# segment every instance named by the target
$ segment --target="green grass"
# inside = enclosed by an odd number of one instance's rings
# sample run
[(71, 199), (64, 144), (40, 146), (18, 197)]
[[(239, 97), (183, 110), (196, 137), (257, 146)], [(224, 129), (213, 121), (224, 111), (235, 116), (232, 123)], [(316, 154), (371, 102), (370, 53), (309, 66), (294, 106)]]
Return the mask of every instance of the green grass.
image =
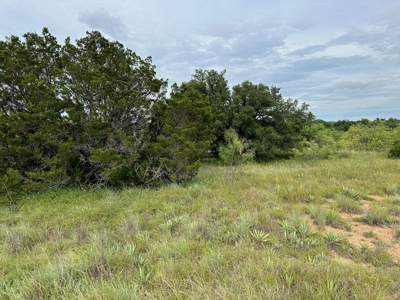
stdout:
[[(387, 253), (387, 244), (377, 243), (374, 249), (368, 246), (357, 248), (350, 244), (346, 237), (331, 232), (328, 226), (346, 229), (348, 225), (340, 216), (340, 212), (360, 213), (359, 198), (365, 195), (389, 195), (384, 210), (374, 206), (370, 210), (380, 218), (374, 225), (398, 219), (398, 194), (400, 161), (386, 159), (385, 154), (367, 153), (352, 153), (351, 157), (308, 162), (290, 161), (247, 166), (238, 173), (234, 182), (227, 178), (223, 167), (207, 165), (202, 167), (194, 181), (185, 187), (172, 185), (156, 190), (128, 189), (120, 191), (108, 190), (87, 191), (75, 190), (60, 190), (22, 196), (11, 205), (8, 199), (1, 199), (0, 210), (0, 299), (266, 299), (363, 299), (400, 298), (400, 272), (396, 260)], [(306, 215), (311, 217), (318, 229), (313, 228)]]

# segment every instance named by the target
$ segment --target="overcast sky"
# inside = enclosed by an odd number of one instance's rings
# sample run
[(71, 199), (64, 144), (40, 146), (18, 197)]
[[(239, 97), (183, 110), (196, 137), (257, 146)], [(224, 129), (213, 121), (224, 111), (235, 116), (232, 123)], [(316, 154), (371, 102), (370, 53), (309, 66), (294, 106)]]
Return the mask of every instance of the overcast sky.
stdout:
[(129, 0), (67, 0), (48, 1), (42, 0), (2, 0), (0, 10), (0, 39), (12, 35), (22, 36), (26, 32), (40, 32), (46, 26), (62, 45), (67, 35), (73, 40), (85, 36), (86, 31), (99, 30), (109, 39), (119, 41), (142, 57), (152, 56), (159, 77), (167, 78), (170, 83), (188, 81), (196, 68), (221, 70), (226, 69), (226, 78), (231, 86), (246, 80), (281, 87), (282, 96), (308, 103), (312, 112), (320, 119), (328, 120), (400, 117), (400, 0), (394, 0), (282, 0), (278, 1), (262, 0), (204, 0), (200, 1), (180, 0)]

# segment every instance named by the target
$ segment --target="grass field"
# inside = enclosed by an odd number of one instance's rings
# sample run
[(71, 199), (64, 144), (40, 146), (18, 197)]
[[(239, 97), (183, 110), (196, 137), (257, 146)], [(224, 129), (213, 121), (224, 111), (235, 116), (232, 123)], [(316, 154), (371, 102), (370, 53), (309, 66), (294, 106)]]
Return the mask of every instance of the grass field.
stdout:
[(61, 190), (23, 196), (14, 203), (5, 198), (0, 201), (0, 299), (400, 299), (400, 160), (390, 160), (383, 154), (354, 152), (331, 159), (318, 161), (289, 161), (260, 165), (249, 165), (239, 171), (233, 183), (223, 167), (207, 165), (202, 167), (198, 176), (186, 187), (172, 185), (155, 191), (141, 189), (84, 191), (80, 190)]

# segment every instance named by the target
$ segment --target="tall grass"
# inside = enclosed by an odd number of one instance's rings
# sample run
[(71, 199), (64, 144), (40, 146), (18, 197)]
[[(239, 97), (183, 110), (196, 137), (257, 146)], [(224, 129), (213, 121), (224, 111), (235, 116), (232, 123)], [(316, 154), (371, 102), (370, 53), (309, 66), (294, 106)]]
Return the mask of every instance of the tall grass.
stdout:
[[(328, 225), (346, 229), (346, 224), (340, 217), (339, 212), (360, 212), (359, 200), (368, 195), (388, 195), (386, 215), (398, 223), (398, 193), (400, 161), (386, 159), (383, 155), (372, 153), (353, 153), (350, 158), (303, 162), (290, 161), (261, 165), (250, 165), (240, 171), (233, 183), (226, 177), (224, 167), (204, 165), (195, 180), (187, 186), (167, 186), (156, 191), (139, 189), (86, 191), (76, 190), (56, 190), (14, 199), (17, 207), (10, 211), (6, 199), (1, 202), (0, 221), (0, 299), (266, 299), (377, 299), (400, 298), (400, 273), (396, 257), (391, 257), (383, 243), (374, 248), (356, 249), (343, 237), (325, 230)], [(315, 229), (307, 218), (308, 214), (319, 227)], [(344, 194), (344, 189), (356, 191), (357, 195)], [(373, 207), (372, 212), (381, 212)]]

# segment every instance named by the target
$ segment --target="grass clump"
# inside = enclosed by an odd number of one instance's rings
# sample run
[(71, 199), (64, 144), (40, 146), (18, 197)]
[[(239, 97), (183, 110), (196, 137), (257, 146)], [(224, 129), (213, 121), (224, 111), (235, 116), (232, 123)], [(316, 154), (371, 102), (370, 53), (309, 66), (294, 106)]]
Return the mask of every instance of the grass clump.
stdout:
[(350, 229), (350, 225), (340, 216), (340, 214), (335, 211), (330, 209), (326, 209), (321, 206), (315, 206), (315, 205), (310, 207), (308, 211), (311, 217), (314, 221), (316, 225), (317, 225), (322, 229), (327, 225), (336, 228)]
[(344, 196), (340, 196), (336, 198), (335, 205), (340, 212), (344, 213), (359, 214), (362, 212), (362, 208), (360, 202), (354, 200), (354, 199)]
[(376, 225), (377, 226), (390, 226), (396, 223), (396, 220), (387, 214), (387, 210), (383, 209), (376, 209), (378, 208), (369, 210), (363, 218), (363, 221), (368, 224), (372, 226)]
[(351, 188), (347, 187), (344, 187), (344, 185), (341, 189), (341, 194), (345, 196), (350, 198), (357, 199), (359, 198), (359, 193), (355, 190)]
[(399, 194), (400, 194), (400, 185), (394, 184), (393, 184), (389, 185), (390, 186), (384, 188), (385, 193), (389, 195), (390, 196), (395, 196)]

